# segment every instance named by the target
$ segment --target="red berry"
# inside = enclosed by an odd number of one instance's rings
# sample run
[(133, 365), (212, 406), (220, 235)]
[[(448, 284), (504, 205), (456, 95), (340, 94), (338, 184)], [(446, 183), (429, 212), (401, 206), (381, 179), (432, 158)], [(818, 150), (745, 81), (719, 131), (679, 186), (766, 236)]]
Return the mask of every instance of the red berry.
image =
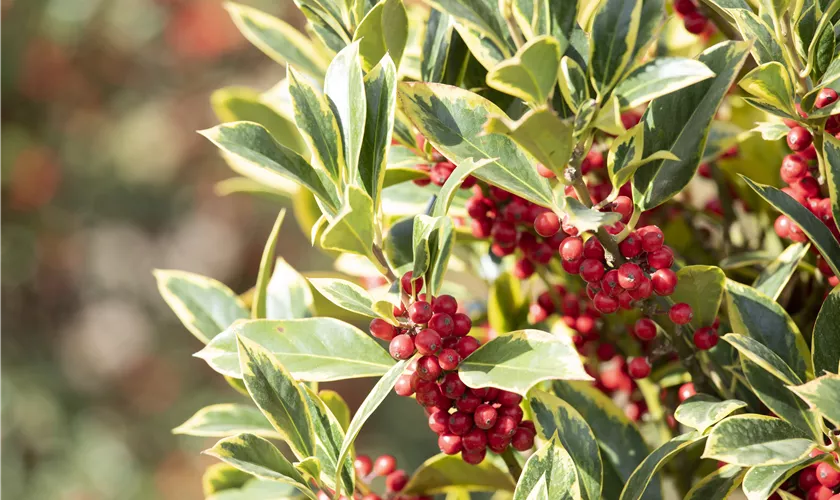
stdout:
[(509, 416), (498, 416), (495, 424), (492, 429), (492, 433), (504, 436), (509, 438), (513, 436), (518, 426), (518, 424), (514, 418)]
[(375, 475), (380, 476), (386, 476), (390, 474), (395, 471), (396, 467), (396, 460), (393, 456), (389, 455), (380, 455), (375, 461), (373, 467), (373, 471)]
[(412, 285), (414, 286), (415, 291), (419, 292), (422, 288), (424, 282), (422, 276), (413, 281), (412, 283), (413, 273), (409, 271), (402, 276), (401, 280), (401, 284), (403, 289), (406, 294), (412, 295)]
[(516, 244), (518, 233), (515, 226), (511, 223), (499, 221), (499, 222), (494, 223), (491, 233), (493, 240), (497, 243), (503, 246), (512, 246)]
[(523, 398), (520, 395), (513, 392), (502, 390), (500, 390), (495, 398), (495, 402), (503, 406), (515, 406), (520, 404)]
[(815, 104), (814, 104), (817, 109), (823, 108), (837, 101), (838, 97), (838, 93), (834, 89), (828, 88), (822, 88), (818, 94), (815, 100)]
[(413, 339), (407, 334), (400, 334), (392, 339), (389, 345), (389, 352), (393, 358), (401, 360), (409, 359), (414, 353), (415, 348)]
[(411, 380), (413, 375), (403, 374), (398, 378), (394, 388), (396, 394), (400, 396), (407, 397), (411, 396), (415, 391)]
[(583, 254), (584, 258), (597, 260), (602, 261), (605, 259), (605, 252), (599, 240), (594, 237), (589, 237), (584, 244)]
[(636, 257), (643, 252), (641, 239), (636, 232), (631, 232), (619, 245), (619, 250), (624, 257), (630, 259)]
[(595, 296), (593, 300), (593, 304), (598, 311), (605, 314), (609, 314), (617, 311), (620, 305), (618, 299), (610, 296), (603, 291), (599, 291)]
[(561, 266), (567, 273), (572, 274), (578, 274), (580, 270), (581, 260), (573, 261), (561, 260)]
[(440, 435), (438, 439), (438, 445), (442, 453), (449, 455), (454, 455), (458, 453), (462, 450), (462, 441), (461, 436), (446, 432)]
[(801, 126), (797, 126), (790, 129), (787, 135), (787, 143), (790, 149), (796, 152), (802, 151), (812, 144), (812, 135), (808, 130)]
[(439, 313), (453, 315), (457, 312), (458, 304), (455, 298), (450, 295), (441, 295), (435, 299), (433, 306), (433, 313)]
[(539, 162), (537, 165), (537, 171), (539, 175), (545, 178), (552, 178), (556, 177), (556, 174), (552, 171)]
[(516, 421), (517, 425), (523, 420), (524, 412), (518, 404), (513, 406), (501, 406), (497, 411), (500, 416), (507, 416), (511, 417)]
[(834, 496), (832, 490), (820, 485), (818, 485), (811, 488), (808, 492), (806, 496), (806, 500), (830, 500)]
[(805, 177), (808, 173), (808, 166), (806, 160), (801, 156), (797, 154), (791, 154), (784, 157), (780, 170), (782, 180), (786, 183), (791, 184)]
[(386, 483), (386, 490), (389, 492), (398, 492), (404, 489), (408, 482), (408, 476), (405, 471), (401, 470), (397, 470), (388, 474), (385, 481)]
[(442, 369), (447, 371), (451, 371), (456, 369), (461, 360), (460, 355), (453, 349), (444, 349), (439, 355), (438, 360), (439, 364)]
[(800, 488), (804, 491), (808, 491), (815, 486), (819, 486), (819, 484), (815, 467), (807, 467), (800, 472), (798, 479), (798, 484)]
[(444, 395), (450, 399), (457, 399), (463, 395), (467, 388), (465, 384), (461, 381), (457, 372), (451, 372), (446, 374), (440, 386)]
[(642, 357), (637, 357), (630, 360), (628, 364), (628, 372), (631, 377), (635, 379), (639, 379), (647, 377), (650, 373), (651, 367), (649, 363), (646, 358)]
[(619, 284), (619, 275), (618, 270), (613, 269), (605, 273), (600, 283), (603, 292), (612, 297), (617, 297), (620, 293), (623, 290)]
[(371, 334), (375, 337), (385, 341), (390, 341), (397, 335), (397, 328), (381, 318), (377, 318), (372, 320), (369, 327)]
[(441, 337), (439, 333), (430, 328), (421, 331), (415, 336), (414, 343), (416, 348), (422, 355), (431, 355), (437, 352), (441, 346)]
[(823, 462), (818, 465), (816, 469), (816, 475), (817, 479), (822, 486), (832, 489), (840, 485), (840, 472), (829, 463)]
[(638, 288), (644, 276), (644, 272), (642, 271), (641, 267), (634, 263), (625, 263), (619, 267), (617, 275), (618, 283), (620, 287), (626, 290), (632, 290)]
[[(382, 500), (380, 496), (373, 493), (368, 493), (362, 497), (362, 500)], [(326, 499), (329, 500), (330, 496), (327, 496)], [(347, 498), (343, 496), (339, 498), (343, 498), (345, 499)], [(320, 496), (319, 499), (320, 500)]]
[(674, 11), (683, 16), (693, 13), (697, 11), (697, 5), (691, 0), (675, 0), (673, 4)]
[(685, 15), (683, 19), (684, 26), (687, 31), (692, 34), (699, 35), (705, 31), (708, 23), (708, 19), (704, 15), (696, 11)]
[(490, 429), (495, 425), (498, 416), (497, 410), (491, 404), (480, 404), (473, 415), (474, 422), (477, 428), (485, 430)]
[(462, 451), (461, 456), (463, 461), (469, 464), (474, 465), (478, 465), (483, 461), (486, 456), (486, 449), (482, 447), (482, 449), (470, 452), (466, 451)]
[(683, 384), (678, 390), (678, 397), (680, 402), (683, 402), (693, 396), (697, 394), (693, 383), (689, 383)]
[(581, 278), (588, 283), (596, 283), (600, 281), (605, 272), (604, 264), (600, 260), (590, 259), (587, 258), (582, 261), (579, 270)]
[(669, 311), (669, 317), (672, 322), (678, 325), (684, 325), (690, 322), (693, 317), (693, 312), (691, 306), (685, 303), (679, 303), (672, 306)]
[(448, 424), (449, 414), (445, 412), (441, 411), (436, 411), (429, 416), (428, 421), (429, 426), (432, 431), (438, 434), (442, 434), (448, 430)]
[(453, 317), (454, 328), (453, 329), (453, 335), (459, 337), (463, 337), (467, 335), (471, 330), (472, 324), (471, 320), (468, 315), (461, 313), (456, 313)]
[(555, 213), (549, 211), (541, 214), (536, 218), (534, 225), (535, 232), (544, 237), (548, 237), (552, 236), (560, 231), (560, 223), (559, 219)]
[(455, 349), (458, 353), (461, 356), (462, 360), (466, 358), (476, 350), (478, 349), (479, 345), (478, 340), (473, 337), (466, 336), (459, 339), (455, 347)]
[[(442, 337), (449, 337), (454, 331), (454, 321), (450, 315), (445, 313), (435, 313), (430, 319), (427, 326), (438, 333)], [(434, 303), (437, 303), (438, 298)]]
[(779, 237), (784, 239), (789, 237), (791, 224), (790, 219), (784, 215), (779, 215), (774, 223), (774, 229), (776, 233)]
[(575, 236), (574, 237), (570, 236), (570, 237), (565, 238), (561, 244), (559, 249), (561, 257), (564, 261), (571, 262), (580, 262), (583, 256), (583, 243), (582, 238)]
[(520, 280), (524, 280), (530, 277), (534, 273), (535, 269), (534, 264), (530, 260), (526, 258), (521, 259), (517, 260), (512, 271), (513, 276)]
[(358, 455), (354, 462), (354, 467), (356, 474), (360, 477), (364, 477), (370, 474), (373, 467), (371, 459), (366, 455)]
[(427, 302), (419, 300), (412, 303), (408, 310), (411, 321), (417, 324), (426, 324), (432, 316), (432, 306)]
[(694, 333), (693, 340), (696, 347), (701, 350), (706, 350), (710, 349), (716, 345), (718, 341), (718, 336), (714, 329), (710, 327), (704, 327), (699, 329)]
[(526, 451), (532, 448), (534, 444), (535, 432), (529, 428), (520, 426), (516, 430), (512, 437), (511, 442), (512, 447), (519, 451)]
[(643, 300), (649, 297), (653, 291), (652, 282), (647, 276), (643, 276), (643, 278), (640, 282), (639, 287), (633, 290), (629, 290), (628, 293), (633, 300)]
[(477, 451), (486, 448), (487, 442), (487, 436), (485, 430), (474, 428), (462, 436), (462, 449), (468, 452)]
[(671, 295), (677, 286), (677, 277), (675, 273), (669, 269), (658, 269), (651, 277), (651, 282), (653, 287), (653, 291), (658, 295), (663, 296)]
[(488, 448), (492, 451), (498, 453), (504, 452), (507, 447), (511, 444), (511, 437), (493, 432), (492, 431), (488, 433)]
[(473, 427), (473, 420), (472, 416), (465, 412), (457, 411), (449, 416), (448, 423), (448, 428), (450, 433), (460, 436), (467, 434)]
[(674, 260), (673, 253), (669, 246), (663, 246), (658, 250), (654, 251), (647, 254), (647, 262), (650, 267), (654, 269), (663, 269), (670, 268), (673, 264)]
[(656, 226), (647, 226), (642, 234), (642, 249), (646, 252), (653, 252), (658, 250), (663, 246), (664, 240), (664, 236), (660, 228)]
[(430, 381), (434, 381), (438, 379), (442, 373), (442, 368), (440, 365), (437, 357), (430, 355), (425, 355), (418, 360), (416, 373), (421, 380)]
[(634, 206), (632, 201), (629, 197), (625, 196), (618, 196), (610, 205), (612, 212), (618, 213), (622, 216), (621, 221), (626, 224), (629, 220), (633, 212)]
[(820, 193), (820, 187), (818, 181), (814, 177), (808, 176), (798, 181), (791, 186), (796, 191), (797, 191), (807, 198), (817, 197)]
[(646, 341), (651, 340), (656, 337), (657, 333), (656, 323), (648, 318), (641, 318), (634, 324), (634, 333), (640, 340), (644, 340)]
[(466, 391), (456, 402), (456, 408), (461, 411), (465, 412), (469, 414), (473, 414), (478, 407), (478, 406), (482, 404), (482, 399), (477, 396), (470, 391)]

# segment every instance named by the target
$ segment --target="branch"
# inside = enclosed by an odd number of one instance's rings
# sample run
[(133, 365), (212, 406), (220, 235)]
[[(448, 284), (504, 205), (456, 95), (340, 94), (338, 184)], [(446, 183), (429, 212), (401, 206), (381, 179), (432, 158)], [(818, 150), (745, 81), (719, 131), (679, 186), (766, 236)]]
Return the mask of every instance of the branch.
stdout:
[(507, 447), (501, 455), (510, 473), (514, 480), (517, 484), (522, 473), (522, 469), (517, 460), (515, 456), (511, 447)]

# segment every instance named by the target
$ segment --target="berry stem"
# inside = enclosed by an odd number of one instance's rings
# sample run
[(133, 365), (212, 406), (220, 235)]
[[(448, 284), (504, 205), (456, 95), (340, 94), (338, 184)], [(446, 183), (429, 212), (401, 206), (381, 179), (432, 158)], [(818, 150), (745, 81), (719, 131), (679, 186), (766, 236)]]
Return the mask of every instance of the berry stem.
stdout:
[(374, 243), (372, 249), (372, 253), (376, 258), (378, 262), (385, 272), (385, 276), (389, 283), (391, 284), (398, 280), (390, 265), (386, 257), (382, 248), (378, 243)]
[(508, 447), (501, 455), (514, 481), (518, 483), (522, 470), (512, 448)]

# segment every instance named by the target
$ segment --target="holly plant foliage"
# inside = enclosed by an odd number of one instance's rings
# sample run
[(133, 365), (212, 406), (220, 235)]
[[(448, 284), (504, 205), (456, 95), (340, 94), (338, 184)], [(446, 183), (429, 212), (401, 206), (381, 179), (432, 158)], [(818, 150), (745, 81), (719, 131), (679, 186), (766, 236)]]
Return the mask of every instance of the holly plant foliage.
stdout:
[[(226, 6), (244, 37), (285, 69), (285, 79), (266, 92), (230, 87), (215, 92), (211, 104), (223, 123), (201, 132), (238, 175), (217, 185), (220, 194), (249, 193), (287, 201), (314, 247), (336, 258), (333, 271), (304, 277), (274, 253), (282, 232), (297, 230), (280, 214), (268, 239), (254, 288), (240, 296), (215, 280), (182, 271), (156, 271), (161, 293), (181, 321), (205, 346), (196, 354), (254, 404), (219, 404), (201, 409), (174, 432), (220, 438), (206, 453), (221, 460), (205, 472), (204, 490), (210, 499), (422, 499), (431, 498), (596, 499), (840, 498), (838, 447), (840, 419), (840, 231), (840, 42), (840, 0), (600, 0), (476, 0), (378, 1), (295, 0), (306, 19), (305, 31), (242, 4)], [(416, 399), (441, 450), (413, 472), (399, 469), (391, 454), (372, 459), (355, 453), (354, 442), (368, 419), (393, 394)], [(355, 412), (322, 382), (375, 377), (373, 388)], [(371, 478), (385, 476), (385, 491), (372, 491)]]

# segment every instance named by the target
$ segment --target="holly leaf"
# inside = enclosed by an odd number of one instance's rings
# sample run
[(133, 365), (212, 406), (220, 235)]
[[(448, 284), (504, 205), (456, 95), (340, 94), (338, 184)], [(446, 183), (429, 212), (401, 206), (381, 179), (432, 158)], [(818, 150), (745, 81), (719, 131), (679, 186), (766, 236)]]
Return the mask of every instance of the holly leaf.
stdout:
[(716, 425), (709, 435), (702, 458), (721, 460), (730, 464), (747, 467), (793, 463), (807, 456), (816, 444), (802, 431), (780, 419), (766, 416), (749, 414), (729, 417)]
[(353, 39), (359, 42), (359, 52), (366, 70), (369, 70), (388, 54), (393, 61), (394, 65), (398, 69), (404, 52), (409, 33), (408, 16), (402, 0), (385, 0), (374, 5), (357, 27)]
[(699, 61), (691, 59), (675, 57), (661, 57), (652, 60), (638, 67), (619, 82), (614, 91), (618, 97), (622, 110), (635, 108), (657, 97), (671, 93), (704, 80), (715, 77), (715, 74), (706, 65)]
[(485, 126), (485, 131), (491, 134), (502, 134), (512, 139), (541, 163), (555, 173), (560, 181), (564, 180), (563, 172), (569, 160), (573, 145), (572, 136), (573, 128), (548, 109), (539, 109), (526, 112), (518, 121), (512, 121), (506, 116), (491, 116)]
[(687, 303), (692, 307), (693, 317), (691, 324), (697, 327), (710, 326), (717, 316), (724, 293), (725, 274), (720, 268), (713, 266), (696, 266), (684, 266), (677, 272), (678, 284), (671, 298), (676, 303)]
[(225, 437), (243, 433), (248, 433), (272, 439), (283, 439), (281, 435), (277, 433), (262, 413), (256, 408), (239, 404), (214, 404), (201, 409), (181, 425), (173, 429), (172, 433), (196, 436)]
[(513, 496), (513, 500), (522, 500), (550, 498), (580, 498), (580, 486), (574, 463), (555, 433), (545, 444), (529, 457), (524, 466)]
[(541, 36), (531, 40), (520, 48), (514, 57), (499, 64), (489, 71), (486, 78), (488, 86), (497, 90), (516, 97), (535, 106), (539, 106), (546, 103), (557, 81), (557, 69), (562, 53), (565, 49), (557, 40), (550, 36)]
[(702, 434), (718, 422), (732, 413), (747, 406), (745, 402), (738, 400), (729, 400), (721, 401), (715, 397), (704, 394), (697, 394), (684, 401), (675, 411), (674, 416), (677, 421), (684, 425), (695, 429)]
[(840, 324), (840, 286), (837, 286), (829, 293), (821, 307), (814, 326), (811, 351), (815, 374), (820, 375), (826, 372), (835, 373), (840, 369), (840, 335), (838, 335), (837, 325)]
[(840, 425), (840, 375), (830, 373), (817, 378), (806, 383), (795, 387), (789, 388), (810, 405), (811, 409), (818, 412), (831, 422), (836, 426)]
[(254, 288), (254, 296), (252, 300), (251, 317), (257, 319), (266, 317), (266, 300), (267, 290), (271, 274), (271, 267), (281, 226), (285, 217), (285, 208), (278, 215), (265, 246), (262, 255), (256, 284)]
[(642, 6), (642, 0), (606, 0), (596, 13), (592, 22), (589, 61), (589, 76), (601, 96), (605, 96), (619, 79), (630, 62), (638, 35)]
[(496, 491), (514, 491), (515, 485), (509, 474), (504, 472), (494, 465), (492, 460), (484, 460), (481, 464), (475, 465), (468, 464), (456, 456), (440, 454), (429, 458), (415, 471), (402, 493), (406, 495), (433, 495), (453, 492), (458, 490), (495, 492)]
[(644, 459), (626, 482), (621, 494), (620, 500), (636, 500), (641, 499), (654, 475), (672, 458), (678, 453), (693, 444), (707, 438), (698, 432), (690, 432), (675, 437), (663, 444), (648, 455)]
[(684, 500), (723, 500), (729, 498), (742, 482), (747, 470), (735, 465), (726, 464), (703, 478), (692, 486), (691, 490), (686, 494)]
[(800, 262), (808, 252), (810, 245), (801, 243), (794, 243), (789, 246), (771, 263), (763, 269), (752, 285), (758, 291), (766, 295), (772, 300), (776, 301), (786, 285), (795, 272)]

